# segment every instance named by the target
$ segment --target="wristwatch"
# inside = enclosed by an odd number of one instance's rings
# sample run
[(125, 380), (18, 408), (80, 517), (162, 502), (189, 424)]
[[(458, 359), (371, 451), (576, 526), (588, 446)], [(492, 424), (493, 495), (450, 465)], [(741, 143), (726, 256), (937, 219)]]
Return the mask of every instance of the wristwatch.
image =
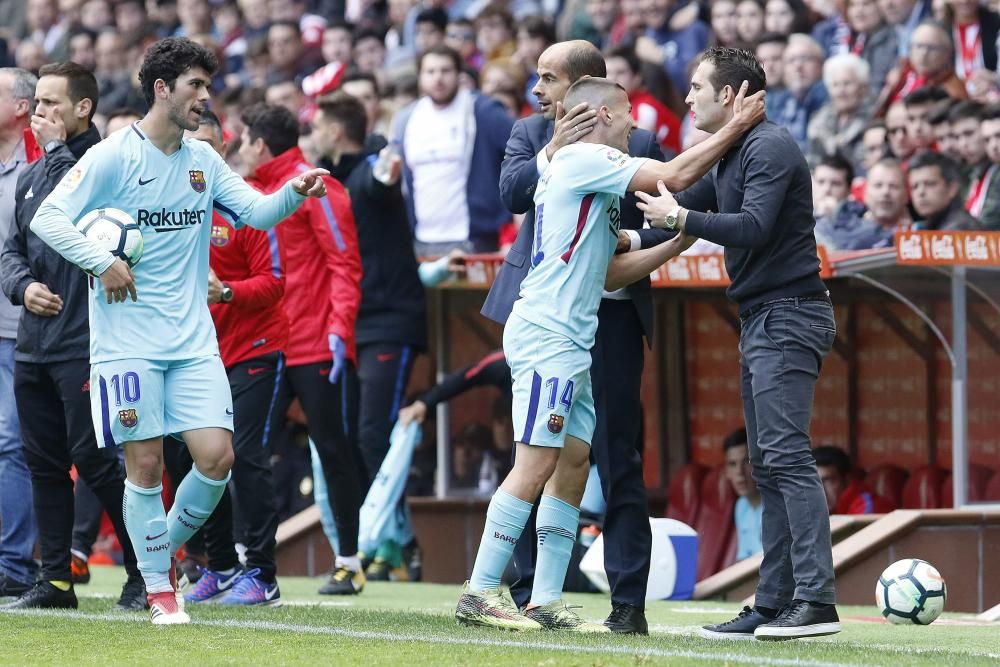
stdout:
[(227, 303), (231, 302), (234, 296), (233, 291), (229, 285), (223, 282), (223, 286), (221, 292), (221, 303)]
[(678, 224), (681, 207), (678, 205), (668, 213), (666, 215), (663, 220), (663, 225), (665, 229), (671, 230), (675, 230)]
[(58, 149), (60, 146), (65, 145), (66, 141), (59, 139), (52, 139), (45, 144), (44, 149), (45, 153), (48, 154)]

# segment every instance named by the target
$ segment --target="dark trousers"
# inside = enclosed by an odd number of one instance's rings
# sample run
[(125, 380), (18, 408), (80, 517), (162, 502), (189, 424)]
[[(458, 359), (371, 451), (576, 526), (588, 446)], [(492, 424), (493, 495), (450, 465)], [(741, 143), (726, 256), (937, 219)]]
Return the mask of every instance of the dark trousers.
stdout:
[(376, 342), (358, 346), (358, 377), (360, 384), (358, 431), (358, 441), (367, 475), (363, 489), (364, 495), (373, 481), (389, 449), (391, 432), (397, 418), (412, 369), (415, 355), (414, 346), (391, 342)]
[(125, 567), (130, 575), (138, 575), (133, 547), (125, 528), (122, 513), (125, 472), (114, 449), (98, 449), (91, 417), (89, 390), (90, 365), (87, 359), (42, 364), (15, 362), (14, 387), (21, 426), (25, 457), (32, 479), (32, 500), (38, 520), (41, 561), (40, 579), (69, 581), (71, 577), (71, 550), (74, 521), (74, 490), (69, 468), (75, 464), (80, 478), (85, 481), (111, 519), (122, 547)]
[[(274, 482), (271, 467), (271, 440), (276, 428), (284, 422), (279, 409), (281, 385), (285, 369), (281, 353), (272, 353), (237, 363), (227, 369), (233, 400), (234, 422), (233, 446), (235, 455), (230, 484), (216, 508), (200, 532), (203, 536), (209, 569), (226, 570), (239, 565), (234, 542), (234, 503), (240, 520), (241, 539), (245, 540), (247, 569), (260, 569), (259, 578), (272, 583), (277, 575), (274, 557), (275, 537), (278, 523)], [(170, 466), (178, 471), (177, 484), (191, 467), (192, 462), (186, 446), (172, 447), (177, 462)]]
[(827, 502), (811, 452), (810, 425), (815, 386), (823, 359), (832, 346), (837, 331), (832, 306), (826, 301), (802, 301), (798, 299), (771, 304), (742, 319), (740, 342), (742, 382), (741, 391), (748, 434), (750, 463), (763, 502), (762, 531), (763, 556), (755, 601), (757, 605), (777, 609), (796, 599), (831, 604), (835, 602), (831, 541)]
[[(613, 603), (628, 603), (644, 609), (650, 560), (651, 538), (646, 491), (642, 469), (641, 414), (640, 389), (644, 358), (642, 327), (632, 302), (603, 299), (599, 311), (599, 325), (592, 353), (591, 375), (597, 421), (591, 455), (598, 468), (607, 507), (604, 523), (605, 565)], [(533, 579), (536, 548), (534, 510), (514, 552), (514, 571), (518, 578), (511, 587), (512, 597), (519, 606), (529, 603)]]
[(364, 485), (361, 479), (364, 469), (358, 445), (357, 430), (359, 386), (357, 372), (351, 363), (347, 362), (337, 384), (329, 384), (328, 377), (331, 363), (326, 361), (287, 368), (283, 384), (280, 414), (284, 415), (288, 404), (294, 396), (298, 398), (306, 418), (310, 436), (315, 444), (322, 465), (338, 535), (341, 556), (354, 556), (358, 549), (359, 517)]

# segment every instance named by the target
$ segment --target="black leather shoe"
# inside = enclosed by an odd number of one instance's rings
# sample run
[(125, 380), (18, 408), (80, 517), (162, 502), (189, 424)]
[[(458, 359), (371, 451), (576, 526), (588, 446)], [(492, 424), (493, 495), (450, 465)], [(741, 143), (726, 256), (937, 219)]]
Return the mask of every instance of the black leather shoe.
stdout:
[(68, 591), (63, 591), (46, 581), (40, 581), (16, 600), (3, 606), (4, 610), (31, 609), (78, 609), (78, 601), (72, 586)]
[(116, 612), (121, 611), (133, 611), (140, 612), (145, 611), (148, 607), (147, 594), (144, 581), (140, 575), (130, 575), (123, 587), (120, 597), (112, 610)]
[(754, 640), (756, 628), (775, 619), (762, 614), (754, 608), (745, 606), (736, 617), (723, 623), (703, 626), (699, 634), (706, 639), (721, 640)]
[(774, 641), (830, 635), (841, 632), (841, 627), (835, 606), (815, 603), (802, 600), (793, 600), (793, 602), (784, 608), (776, 619), (768, 623), (758, 626), (754, 633), (757, 639)]
[(612, 611), (603, 623), (614, 633), (648, 635), (648, 624), (643, 610), (634, 605), (626, 603), (612, 603), (613, 607)]
[(9, 577), (6, 574), (0, 573), (0, 597), (18, 597), (32, 589), (34, 584), (31, 582), (20, 582)]

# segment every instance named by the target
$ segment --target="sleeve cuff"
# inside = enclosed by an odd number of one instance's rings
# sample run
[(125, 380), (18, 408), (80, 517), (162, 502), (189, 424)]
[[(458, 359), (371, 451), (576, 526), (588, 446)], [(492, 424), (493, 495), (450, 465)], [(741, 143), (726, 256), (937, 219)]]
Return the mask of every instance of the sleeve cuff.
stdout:
[(536, 163), (538, 175), (541, 176), (549, 165), (549, 161), (547, 157), (545, 147), (543, 147), (539, 153), (536, 159)]
[(628, 229), (624, 230), (626, 234), (630, 240), (630, 246), (627, 252), (633, 252), (641, 249), (641, 240), (640, 236), (636, 230)]

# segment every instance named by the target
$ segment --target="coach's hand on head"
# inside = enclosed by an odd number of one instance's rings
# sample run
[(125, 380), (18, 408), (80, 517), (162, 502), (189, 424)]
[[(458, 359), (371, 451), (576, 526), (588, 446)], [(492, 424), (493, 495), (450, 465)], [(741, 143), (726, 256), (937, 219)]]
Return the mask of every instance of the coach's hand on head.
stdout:
[(749, 84), (744, 80), (733, 102), (733, 118), (731, 122), (738, 124), (745, 130), (752, 128), (765, 118), (765, 91), (761, 90), (747, 98), (746, 94)]
[(570, 144), (589, 133), (596, 124), (597, 111), (592, 109), (585, 103), (581, 103), (566, 111), (561, 100), (556, 105), (556, 116), (552, 139), (545, 147), (547, 159), (551, 160), (556, 151), (562, 147)]
[(128, 295), (133, 302), (137, 301), (137, 293), (134, 281), (134, 275), (126, 263), (118, 257), (99, 277), (107, 299), (107, 303), (120, 302), (125, 302)]
[(322, 197), (326, 195), (326, 187), (322, 177), (329, 176), (330, 172), (324, 169), (314, 168), (304, 172), (289, 182), (291, 186), (298, 194), (308, 197)]

